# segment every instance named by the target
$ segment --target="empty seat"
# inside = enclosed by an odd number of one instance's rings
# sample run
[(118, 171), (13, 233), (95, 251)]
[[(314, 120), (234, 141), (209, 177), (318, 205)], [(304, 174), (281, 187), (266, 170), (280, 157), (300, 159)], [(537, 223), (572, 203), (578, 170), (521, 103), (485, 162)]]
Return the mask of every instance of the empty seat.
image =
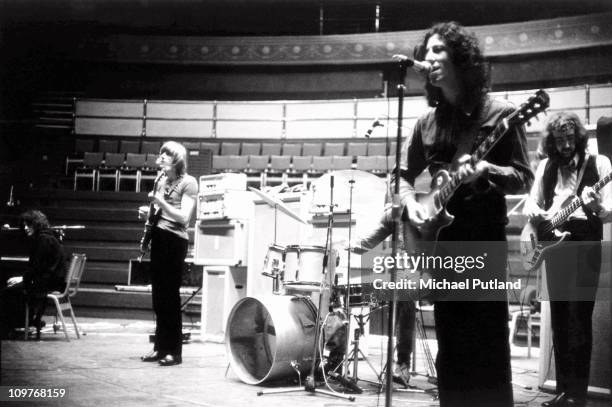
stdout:
[(356, 157), (356, 168), (357, 170), (368, 171), (372, 171), (376, 169), (377, 163), (377, 157), (375, 156), (367, 156), (361, 155)]
[(241, 172), (247, 169), (248, 165), (248, 156), (234, 155), (227, 155), (227, 161), (226, 170), (233, 172)]
[(99, 143), (98, 151), (104, 153), (117, 153), (118, 151), (118, 140), (105, 139), (101, 139), (100, 138)]
[(355, 157), (360, 156), (366, 156), (367, 154), (367, 144), (363, 142), (348, 142), (347, 147), (347, 151), (346, 155), (349, 156)]
[(291, 167), (291, 157), (284, 155), (274, 155), (270, 157), (269, 172), (276, 173), (284, 172), (288, 171)]
[(119, 183), (118, 185), (119, 170), (124, 165), (125, 155), (121, 153), (106, 153), (103, 166), (99, 167), (98, 172), (96, 188), (99, 192), (101, 190), (100, 188), (101, 182), (105, 180), (109, 180), (113, 181), (113, 190), (118, 191)]
[(146, 165), (146, 154), (127, 153), (125, 162), (125, 166), (119, 170), (119, 176), (118, 181), (119, 185), (118, 189), (121, 191), (125, 181), (134, 181), (135, 186), (134, 189), (135, 192), (140, 192), (141, 171)]
[(156, 162), (159, 155), (158, 153), (150, 153), (146, 155), (146, 160), (143, 168), (141, 168), (140, 173), (139, 185), (138, 190), (141, 191), (149, 191), (153, 189), (154, 180), (158, 177), (159, 170), (158, 166)]
[(181, 143), (185, 148), (186, 150), (190, 151), (199, 150), (200, 148), (200, 142), (192, 141), (185, 141)]
[(239, 155), (240, 153), (240, 143), (229, 142), (225, 142), (221, 144), (221, 155)]
[(325, 150), (324, 155), (327, 156), (340, 156), (344, 155), (344, 143), (325, 143)]
[(142, 141), (141, 150), (139, 151), (143, 154), (159, 154), (160, 149), (161, 145), (160, 141)]
[(304, 143), (302, 149), (302, 156), (320, 156), (322, 152), (322, 144), (320, 143)]
[(386, 143), (369, 143), (368, 146), (367, 151), (367, 155), (370, 156), (374, 156), (387, 155), (387, 147)]
[(292, 166), (292, 172), (297, 173), (301, 173), (309, 171), (311, 169), (312, 161), (312, 156), (295, 156), (293, 157)]
[(262, 143), (261, 155), (271, 156), (272, 155), (280, 155), (281, 153), (281, 146), (280, 142), (276, 143)]
[(84, 154), (83, 163), (81, 167), (76, 168), (74, 175), (74, 189), (76, 192), (77, 188), (78, 180), (83, 178), (87, 179), (91, 179), (92, 184), (91, 191), (95, 190), (97, 176), (99, 167), (101, 166), (103, 162), (104, 154), (100, 152), (85, 152)]
[(224, 171), (227, 167), (228, 163), (227, 156), (218, 155), (214, 155), (213, 158), (213, 162), (212, 166), (214, 174), (215, 173), (219, 173)]
[(260, 154), (261, 147), (261, 143), (243, 143), (242, 146), (241, 155), (247, 156), (251, 155), (255, 155), (256, 156)]
[(250, 155), (249, 157), (248, 172), (255, 173), (259, 173), (264, 171), (268, 168), (269, 158), (267, 155)]
[(85, 152), (94, 152), (94, 139), (75, 139), (74, 151), (66, 156), (65, 173), (68, 176), (71, 172), (70, 168), (72, 164), (83, 164), (83, 157)]
[(204, 142), (200, 143), (200, 150), (211, 150), (213, 155), (217, 155), (219, 152), (219, 143), (215, 142)]
[(120, 147), (119, 152), (124, 154), (129, 153), (139, 153), (140, 144), (139, 141), (129, 140), (122, 140), (120, 144)]
[(395, 157), (383, 155), (379, 155), (377, 156), (373, 156), (376, 160), (375, 168), (373, 170), (374, 173), (385, 173), (389, 172), (393, 170)]
[(297, 143), (287, 143), (283, 145), (282, 151), (282, 155), (285, 156), (291, 157), (292, 156), (297, 156), (301, 155), (301, 144)]
[(321, 174), (326, 172), (332, 170), (333, 167), (332, 162), (332, 156), (314, 156), (312, 162), (311, 173), (317, 174)]
[(332, 157), (332, 168), (335, 170), (342, 170), (351, 169), (352, 167), (352, 156), (339, 156), (335, 155), (333, 156)]

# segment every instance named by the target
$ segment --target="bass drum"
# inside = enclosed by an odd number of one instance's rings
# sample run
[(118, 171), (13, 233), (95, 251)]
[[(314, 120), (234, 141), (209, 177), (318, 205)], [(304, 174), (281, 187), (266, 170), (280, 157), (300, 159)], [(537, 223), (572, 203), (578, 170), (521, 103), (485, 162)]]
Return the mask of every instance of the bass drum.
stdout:
[(233, 370), (240, 380), (248, 384), (258, 384), (269, 381), (293, 378), (296, 373), (290, 362), (295, 361), (302, 375), (311, 370), (315, 336), (315, 323), (317, 315), (316, 308), (309, 297), (283, 295), (260, 298), (247, 297), (240, 300), (233, 308), (228, 319), (225, 337), (226, 351)]

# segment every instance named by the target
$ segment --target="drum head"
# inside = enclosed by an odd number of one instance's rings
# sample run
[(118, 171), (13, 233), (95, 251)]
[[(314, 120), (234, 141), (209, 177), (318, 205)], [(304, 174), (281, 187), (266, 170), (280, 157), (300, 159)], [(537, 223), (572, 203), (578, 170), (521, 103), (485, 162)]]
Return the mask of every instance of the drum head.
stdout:
[[(356, 170), (340, 170), (326, 174), (314, 181), (311, 188), (312, 194), (312, 208), (322, 208), (327, 212), (332, 196), (332, 191), (330, 187), (330, 178), (334, 175), (333, 202), (336, 206), (335, 212), (347, 212), (351, 206), (351, 184), (352, 188), (352, 212), (351, 217), (356, 220), (356, 235), (366, 233), (376, 227), (384, 209), (385, 199), (387, 192), (387, 184), (385, 179), (364, 171)], [(349, 181), (354, 181), (353, 185)]]

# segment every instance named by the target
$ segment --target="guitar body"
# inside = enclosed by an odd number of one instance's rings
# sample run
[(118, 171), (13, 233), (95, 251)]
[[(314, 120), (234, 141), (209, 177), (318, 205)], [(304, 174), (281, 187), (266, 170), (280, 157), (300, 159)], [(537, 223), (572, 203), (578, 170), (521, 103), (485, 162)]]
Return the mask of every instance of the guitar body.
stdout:
[(535, 224), (529, 220), (522, 230), (520, 238), (520, 250), (524, 268), (528, 271), (532, 271), (538, 268), (545, 259), (546, 253), (551, 249), (559, 244), (570, 236), (570, 232), (562, 232), (557, 229), (553, 229), (552, 232), (545, 233), (543, 230), (550, 223), (543, 221)]
[[(141, 238), (139, 250), (140, 254), (137, 261), (141, 262), (146, 252), (150, 250), (150, 246), (152, 235), (152, 231), (153, 227), (157, 224), (161, 216), (161, 210), (151, 203), (149, 207), (149, 211), (147, 220), (144, 227), (143, 237)], [(163, 174), (161, 171), (155, 180), (153, 188), (153, 192), (156, 191), (160, 180)]]
[(450, 215), (445, 208), (440, 199), (440, 189), (450, 181), (450, 174), (444, 170), (440, 170), (435, 175), (432, 180), (431, 190), (427, 193), (416, 193), (416, 201), (421, 204), (425, 210), (427, 215), (427, 219), (423, 226), (418, 228), (417, 235), (420, 240), (426, 242), (433, 242), (437, 241), (440, 231), (451, 224), (455, 217)]

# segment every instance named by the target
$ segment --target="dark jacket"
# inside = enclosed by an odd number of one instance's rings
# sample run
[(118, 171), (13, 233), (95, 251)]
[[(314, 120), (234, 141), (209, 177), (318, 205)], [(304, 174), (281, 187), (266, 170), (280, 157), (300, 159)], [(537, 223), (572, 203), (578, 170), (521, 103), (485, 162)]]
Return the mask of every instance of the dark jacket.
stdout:
[(28, 295), (46, 295), (47, 292), (57, 290), (61, 291), (65, 286), (65, 278), (67, 271), (66, 260), (62, 245), (52, 231), (48, 229), (44, 229), (35, 235), (30, 252), (27, 270), (24, 275), (24, 286)]

